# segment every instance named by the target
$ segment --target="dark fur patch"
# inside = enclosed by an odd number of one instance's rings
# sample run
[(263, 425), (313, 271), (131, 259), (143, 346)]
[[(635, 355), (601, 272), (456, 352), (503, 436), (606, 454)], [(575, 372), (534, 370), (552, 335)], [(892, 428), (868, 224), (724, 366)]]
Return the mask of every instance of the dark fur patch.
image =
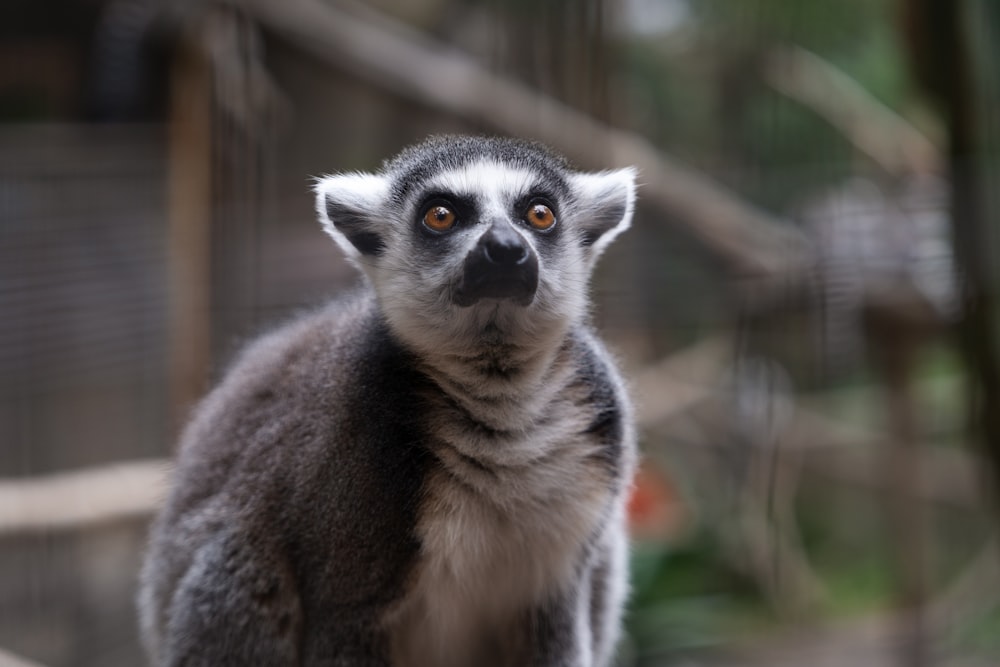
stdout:
[(424, 142), (408, 148), (384, 165), (384, 170), (393, 180), (391, 194), (396, 201), (401, 203), (410, 196), (415, 185), (429, 180), (433, 175), (486, 158), (492, 158), (513, 168), (523, 167), (539, 175), (543, 185), (560, 197), (566, 196), (568, 189), (564, 174), (569, 167), (564, 158), (553, 153), (541, 144), (511, 138), (493, 137), (476, 137), (443, 135), (430, 138)]
[(382, 238), (371, 229), (372, 223), (365, 213), (357, 211), (349, 207), (341, 205), (327, 198), (326, 205), (327, 215), (336, 228), (364, 255), (379, 255), (385, 248), (385, 244)]
[[(166, 644), (219, 667), (249, 664), (367, 664), (387, 652), (387, 641), (376, 628), (386, 608), (403, 595), (420, 548), (415, 533), (422, 484), (432, 460), (424, 430), (426, 380), (407, 353), (394, 340), (369, 297), (365, 307), (355, 303), (313, 316), (281, 333), (282, 340), (248, 351), (226, 381), (209, 397), (186, 436), (176, 474), (177, 484), (153, 532), (144, 584), (171, 639)], [(165, 593), (179, 586), (198, 613), (174, 609)], [(295, 637), (283, 644), (271, 638), (288, 633)], [(185, 637), (203, 639), (206, 647), (193, 646)], [(288, 646), (288, 656), (267, 653)]]
[(627, 211), (624, 202), (612, 204), (593, 212), (592, 216), (584, 224), (582, 242), (584, 246), (590, 246), (597, 242), (604, 234), (618, 225)]
[(590, 349), (580, 344), (580, 368), (576, 380), (577, 385), (588, 388), (587, 403), (591, 409), (593, 416), (587, 427), (582, 431), (581, 435), (597, 439), (602, 446), (594, 457), (608, 468), (617, 479), (620, 474), (622, 440), (624, 436), (624, 419), (612, 381), (603, 363)]

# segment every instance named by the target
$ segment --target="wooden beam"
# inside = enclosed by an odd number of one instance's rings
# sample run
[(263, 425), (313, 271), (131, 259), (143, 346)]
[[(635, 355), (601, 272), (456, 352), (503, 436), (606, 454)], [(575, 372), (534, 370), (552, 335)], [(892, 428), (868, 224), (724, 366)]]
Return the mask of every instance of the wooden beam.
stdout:
[(127, 519), (148, 517), (160, 506), (166, 495), (171, 464), (166, 460), (154, 460), (122, 462), (99, 467), (21, 479), (0, 480), (0, 535), (80, 528)]
[(0, 648), (0, 667), (44, 667), (39, 663), (30, 661)]
[(777, 219), (751, 205), (713, 181), (671, 160), (642, 136), (604, 124), (513, 79), (491, 72), (465, 53), (439, 47), (422, 34), (368, 10), (348, 12), (321, 0), (222, 0), (248, 14), (268, 30), (339, 70), (348, 72), (391, 93), (511, 135), (537, 139), (553, 147), (584, 168), (604, 168), (631, 165), (640, 169), (642, 203), (656, 207), (668, 222), (681, 225), (724, 261), (735, 275), (764, 276), (801, 272), (809, 263), (807, 243), (792, 224)]

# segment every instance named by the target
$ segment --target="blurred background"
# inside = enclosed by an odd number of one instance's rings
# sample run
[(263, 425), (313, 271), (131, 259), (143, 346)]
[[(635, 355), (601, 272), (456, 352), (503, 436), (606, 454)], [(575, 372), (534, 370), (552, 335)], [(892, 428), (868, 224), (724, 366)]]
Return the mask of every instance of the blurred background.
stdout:
[(1000, 463), (1000, 320), (997, 316), (1000, 189), (996, 188), (1000, 139), (1000, 3), (983, 0), (5, 0), (0, 6), (0, 665), (113, 667), (143, 665), (132, 604), (148, 519), (162, 498), (175, 436), (190, 408), (249, 337), (355, 283), (357, 277), (315, 223), (309, 178), (326, 172), (367, 169), (432, 132), (473, 132), (531, 137), (549, 144), (584, 170), (635, 164), (642, 182), (635, 224), (606, 254), (594, 279), (594, 320), (626, 367), (638, 404), (644, 459), (632, 501), (634, 589), (618, 664), (625, 666), (984, 666), (1000, 664), (1000, 506), (995, 492)]

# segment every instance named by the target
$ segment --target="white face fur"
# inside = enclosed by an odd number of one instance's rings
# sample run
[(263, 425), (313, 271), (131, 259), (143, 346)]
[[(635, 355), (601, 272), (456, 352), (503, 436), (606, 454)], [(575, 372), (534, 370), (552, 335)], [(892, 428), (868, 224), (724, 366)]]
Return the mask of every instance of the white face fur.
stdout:
[[(479, 354), (485, 346), (503, 346), (506, 355), (551, 349), (586, 312), (587, 284), (596, 259), (612, 240), (629, 226), (634, 205), (635, 173), (630, 169), (585, 174), (567, 169), (562, 161), (534, 145), (508, 139), (436, 138), (403, 153), (377, 174), (352, 173), (323, 177), (316, 185), (318, 215), (324, 228), (369, 279), (393, 332), (424, 359), (459, 359)], [(537, 263), (537, 288), (511, 287), (511, 296), (503, 284), (481, 297), (460, 299), (469, 272), (480, 266), (468, 259), (480, 252), (490, 233), (502, 235), (504, 243), (523, 248), (528, 261)], [(540, 203), (554, 214), (554, 223), (543, 231), (527, 219)], [(431, 229), (424, 221), (443, 207), (453, 215), (445, 231)]]

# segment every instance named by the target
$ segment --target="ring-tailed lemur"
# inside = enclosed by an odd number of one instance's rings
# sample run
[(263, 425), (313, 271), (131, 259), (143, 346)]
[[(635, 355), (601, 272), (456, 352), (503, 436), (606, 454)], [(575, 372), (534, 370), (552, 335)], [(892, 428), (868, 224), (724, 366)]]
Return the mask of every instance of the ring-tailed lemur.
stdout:
[(141, 583), (140, 606), (145, 639), (157, 665), (320, 665), (421, 667), (538, 666), (585, 667), (609, 664), (617, 637), (626, 585), (625, 499), (636, 459), (631, 410), (617, 370), (587, 324), (587, 282), (597, 256), (631, 221), (634, 197), (633, 170), (581, 174), (537, 144), (498, 138), (439, 137), (406, 150), (375, 174), (352, 173), (321, 178), (315, 186), (323, 226), (367, 277), (367, 289), (252, 343), (199, 408), (182, 439), (172, 494), (154, 525)]

